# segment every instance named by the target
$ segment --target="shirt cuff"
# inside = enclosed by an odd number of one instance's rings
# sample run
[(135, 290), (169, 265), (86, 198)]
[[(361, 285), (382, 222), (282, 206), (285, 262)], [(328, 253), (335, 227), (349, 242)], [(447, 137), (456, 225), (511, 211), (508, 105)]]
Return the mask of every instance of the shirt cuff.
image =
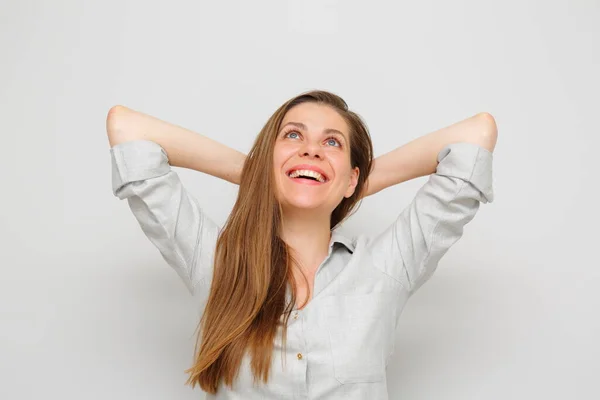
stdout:
[(494, 201), (492, 168), (493, 160), (493, 153), (477, 144), (467, 142), (451, 143), (444, 147), (438, 155), (437, 160), (439, 162), (436, 173), (442, 175), (459, 178), (468, 181), (480, 191), (485, 198), (484, 203), (490, 202)]
[(131, 182), (144, 180), (160, 176), (169, 172), (171, 167), (168, 161), (167, 153), (160, 145), (155, 142), (147, 140), (135, 140), (120, 143), (110, 148), (112, 167), (112, 190), (115, 197), (121, 187)]

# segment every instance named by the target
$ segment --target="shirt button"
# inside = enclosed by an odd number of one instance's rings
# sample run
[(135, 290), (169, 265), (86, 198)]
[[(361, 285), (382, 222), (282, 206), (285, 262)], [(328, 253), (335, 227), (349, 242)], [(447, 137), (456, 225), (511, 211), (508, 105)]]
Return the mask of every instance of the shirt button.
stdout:
[(293, 318), (295, 321), (298, 317), (298, 312), (296, 311), (293, 316)]
[(297, 357), (300, 361), (303, 357), (301, 353), (298, 353), (297, 356)]

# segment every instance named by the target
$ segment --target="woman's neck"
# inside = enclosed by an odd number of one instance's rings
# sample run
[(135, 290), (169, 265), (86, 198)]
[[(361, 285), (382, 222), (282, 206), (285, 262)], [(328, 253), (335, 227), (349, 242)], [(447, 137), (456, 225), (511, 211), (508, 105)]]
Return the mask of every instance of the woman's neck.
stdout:
[(328, 253), (331, 236), (329, 216), (313, 217), (309, 217), (305, 215), (300, 215), (290, 216), (289, 214), (284, 216), (282, 234), (282, 238), (291, 248), (294, 256), (300, 263), (303, 270), (309, 273), (314, 272)]

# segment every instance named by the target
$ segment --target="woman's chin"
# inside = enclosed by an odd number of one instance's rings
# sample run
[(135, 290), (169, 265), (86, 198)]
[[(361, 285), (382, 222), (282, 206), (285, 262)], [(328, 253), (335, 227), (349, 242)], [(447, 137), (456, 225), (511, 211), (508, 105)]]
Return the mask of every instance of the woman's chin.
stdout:
[(294, 212), (313, 212), (321, 209), (323, 210), (327, 207), (324, 203), (317, 201), (309, 199), (297, 199), (291, 200), (287, 199), (283, 204), (284, 210), (288, 210)]

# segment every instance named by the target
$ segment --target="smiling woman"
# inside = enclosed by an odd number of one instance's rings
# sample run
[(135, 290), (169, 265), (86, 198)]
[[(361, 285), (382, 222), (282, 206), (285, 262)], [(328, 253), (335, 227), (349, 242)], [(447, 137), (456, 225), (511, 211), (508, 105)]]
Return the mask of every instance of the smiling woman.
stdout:
[[(495, 134), (481, 114), (430, 134), (373, 160), (373, 148), (367, 127), (339, 96), (325, 91), (312, 91), (292, 98), (275, 111), (259, 133), (247, 157), (204, 136), (126, 108), (111, 109), (107, 123), (112, 158), (114, 194), (128, 203), (144, 232), (192, 291), (208, 291), (208, 299), (200, 321), (194, 365), (188, 371), (191, 386), (200, 385), (210, 398), (237, 399), (348, 398), (387, 398), (385, 367), (393, 351), (395, 327), (407, 299), (430, 277), (444, 253), (462, 236), (464, 226), (475, 216), (480, 204), (493, 201), (491, 164)], [(391, 185), (428, 173), (433, 174), (411, 202), (383, 233), (373, 239), (360, 234), (348, 238), (336, 229), (357, 207), (361, 198)], [(217, 227), (183, 186), (172, 165), (195, 169), (240, 184), (237, 200), (224, 227)]]
[[(351, 135), (350, 124), (333, 106), (312, 102), (304, 102), (291, 108), (280, 123), (282, 127), (276, 138), (273, 153), (277, 199), (281, 205), (284, 213), (289, 209), (293, 215), (298, 215), (292, 208), (303, 208), (302, 219), (313, 219), (310, 225), (315, 227), (322, 225), (321, 232), (328, 232), (332, 227), (326, 226), (332, 213), (342, 200), (352, 196), (358, 183), (360, 167), (351, 165)], [(367, 131), (364, 127), (359, 130), (369, 140)], [(305, 190), (305, 185), (320, 189), (309, 191)], [(302, 174), (312, 179), (297, 178)], [(287, 217), (288, 224), (296, 224)], [(355, 137), (361, 133), (354, 133)], [(293, 179), (285, 179), (286, 176)]]
[[(367, 129), (358, 116), (350, 112), (341, 98), (325, 92), (313, 92), (288, 101), (274, 113), (258, 136), (245, 162), (237, 201), (216, 245), (214, 277), (201, 325), (203, 332), (196, 364), (191, 370), (191, 383), (198, 382), (205, 391), (216, 392), (221, 376), (227, 385), (232, 383), (247, 348), (252, 357), (252, 373), (266, 383), (271, 369), (273, 349), (281, 317), (285, 325), (299, 293), (303, 294), (305, 305), (312, 290), (315, 271), (328, 252), (332, 229), (343, 220), (358, 201), (360, 192), (370, 171), (372, 156), (372, 147)], [(328, 179), (323, 183), (299, 184), (290, 177), (289, 172), (315, 168)], [(333, 129), (342, 139), (346, 135), (345, 146), (330, 145), (329, 135)], [(285, 347), (287, 330), (283, 330), (282, 340)], [(366, 171), (363, 175), (358, 174), (359, 169)]]

